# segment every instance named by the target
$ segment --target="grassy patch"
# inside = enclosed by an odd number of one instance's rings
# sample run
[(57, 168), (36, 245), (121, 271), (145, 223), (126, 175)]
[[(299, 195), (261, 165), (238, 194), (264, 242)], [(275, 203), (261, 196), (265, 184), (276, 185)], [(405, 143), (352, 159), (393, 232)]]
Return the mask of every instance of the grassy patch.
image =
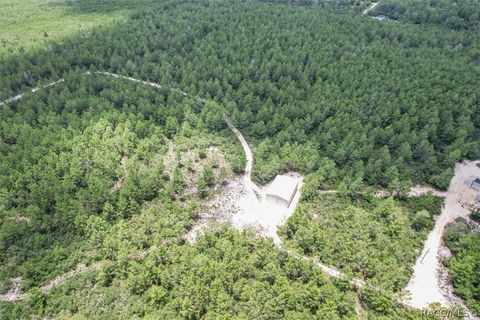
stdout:
[(135, 1), (113, 0), (94, 1), (38, 0), (3, 0), (1, 5), (0, 16), (0, 55), (21, 53), (33, 47), (46, 45), (50, 40), (57, 40), (65, 36), (84, 32), (95, 26), (109, 24), (120, 21), (132, 11), (152, 1), (145, 0)]

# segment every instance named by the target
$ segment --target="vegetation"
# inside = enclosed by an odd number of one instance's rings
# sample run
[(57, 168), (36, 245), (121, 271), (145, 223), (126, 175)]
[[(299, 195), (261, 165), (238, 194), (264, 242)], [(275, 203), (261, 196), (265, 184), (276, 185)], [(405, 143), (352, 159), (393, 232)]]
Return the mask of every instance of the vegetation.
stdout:
[(393, 292), (402, 291), (411, 276), (411, 270), (405, 266), (413, 266), (428, 232), (433, 226), (432, 214), (436, 213), (441, 201), (433, 196), (425, 196), (414, 200), (407, 206), (391, 198), (385, 199), (370, 197), (353, 200), (348, 197), (335, 195), (309, 195), (312, 199), (304, 199), (294, 214), (282, 228), (281, 232), (287, 244), (305, 254), (319, 257), (319, 260), (327, 265), (336, 266), (346, 273), (365, 280), (370, 284)]
[(339, 177), (349, 181), (360, 179), (368, 184), (386, 186), (391, 178), (386, 173), (412, 183), (426, 182), (445, 189), (453, 173), (452, 165), (460, 159), (477, 157), (479, 148), (479, 125), (477, 60), (479, 56), (478, 35), (434, 29), (419, 29), (414, 26), (378, 24), (363, 17), (340, 16), (311, 8), (236, 2), (228, 5), (214, 2), (187, 3), (179, 2), (161, 2), (150, 10), (135, 14), (129, 22), (107, 29), (96, 30), (86, 38), (67, 40), (44, 53), (21, 56), (1, 61), (0, 96), (11, 96), (37, 83), (60, 78), (67, 70), (97, 68), (157, 81), (167, 86), (177, 85), (192, 94), (212, 98), (226, 107), (233, 121), (245, 131), (250, 141), (256, 142), (257, 165), (254, 172), (258, 181), (264, 183), (281, 171), (290, 169), (311, 172), (318, 170), (325, 158), (333, 160)]
[(460, 1), (452, 0), (436, 0), (426, 1), (404, 0), (384, 0), (369, 14), (375, 15), (381, 14), (387, 16), (391, 19), (419, 24), (428, 24), (437, 25), (455, 30), (468, 30), (476, 32), (480, 31), (479, 26), (480, 8), (477, 1), (473, 0)]
[[(401, 197), (414, 182), (446, 188), (453, 173), (453, 164), (464, 158), (478, 158), (480, 145), (479, 71), (480, 54), (479, 33), (475, 33), (476, 11), (441, 10), (443, 14), (464, 18), (460, 27), (438, 26), (440, 18), (421, 20), (420, 25), (379, 23), (358, 14), (370, 1), (203, 1), (71, 1), (45, 2), (34, 0), (28, 9), (41, 7), (35, 15), (18, 18), (25, 2), (7, 2), (8, 18), (1, 21), (3, 46), (0, 50), (0, 101), (63, 77), (66, 81), (0, 106), (0, 292), (5, 293), (11, 284), (9, 279), (20, 276), (27, 300), (17, 303), (0, 303), (0, 318), (84, 318), (107, 319), (155, 318), (350, 319), (419, 319), (419, 313), (399, 307), (391, 297), (405, 285), (422, 242), (440, 209), (440, 200), (430, 195), (413, 200)], [(307, 177), (300, 206), (281, 231), (285, 244), (385, 290), (381, 292), (355, 289), (345, 281), (327, 279), (312, 263), (293, 258), (278, 250), (269, 239), (259, 239), (249, 232), (238, 232), (224, 226), (209, 231), (193, 246), (184, 240), (215, 186), (243, 171), (245, 160), (235, 136), (226, 127), (221, 117), (226, 112), (254, 146), (254, 178), (261, 184), (288, 170), (300, 171)], [(468, 259), (470, 252), (478, 251), (475, 238), (451, 231), (448, 241), (455, 255), (448, 263), (460, 294), (474, 310), (478, 310), (477, 262)], [(100, 264), (100, 269), (79, 274), (46, 294), (40, 287), (79, 263)], [(98, 69), (161, 83), (162, 90), (92, 73)], [(371, 192), (381, 186), (396, 194), (398, 198), (376, 199)], [(174, 87), (207, 100), (202, 102), (168, 89)], [(337, 195), (319, 195), (318, 190), (336, 188)]]
[(38, 49), (44, 47), (53, 41), (57, 41), (67, 36), (87, 35), (88, 31), (97, 26), (111, 25), (124, 19), (132, 12), (143, 7), (153, 1), (149, 0), (130, 1), (124, 0), (93, 1), (89, 0), (32, 0), (26, 1), (2, 0), (2, 17), (0, 21), (0, 28), (2, 32), (0, 36), (0, 55), (10, 56), (15, 54), (24, 53), (35, 48)]
[[(83, 245), (82, 230), (92, 216), (109, 226), (120, 220), (129, 220), (147, 203), (159, 199), (166, 204), (178, 199), (184, 201), (184, 187), (193, 187), (197, 179), (206, 179), (207, 188), (232, 175), (227, 161), (213, 168), (208, 163), (212, 157), (201, 160), (194, 151), (221, 145), (227, 159), (243, 158), (234, 136), (228, 131), (210, 132), (205, 120), (213, 118), (210, 113), (220, 111), (211, 101), (201, 106), (178, 94), (172, 94), (168, 91), (159, 92), (143, 85), (134, 85), (103, 76), (89, 76), (74, 74), (63, 84), (43, 91), (0, 109), (2, 142), (0, 146), (1, 161), (0, 166), (0, 206), (2, 213), (0, 226), (1, 252), (0, 273), (3, 291), (8, 288), (8, 278), (21, 275), (25, 289), (38, 285), (71, 268), (77, 262), (67, 253)], [(182, 154), (182, 161), (167, 153), (165, 131), (161, 130), (172, 117), (179, 123), (189, 121), (169, 138), (175, 138), (177, 151)], [(29, 223), (18, 223), (15, 217), (26, 217)], [(193, 218), (188, 212), (180, 214)]]
[[(119, 223), (114, 227), (95, 232), (88, 237), (89, 254), (103, 259), (99, 272), (87, 272), (69, 280), (46, 296), (32, 289), (26, 302), (18, 305), (2, 303), (3, 313), (15, 318), (22, 318), (30, 315), (66, 318), (73, 316), (90, 319), (128, 319), (132, 318), (161, 319), (237, 318), (270, 319), (297, 318), (314, 319), (349, 319), (356, 318), (354, 307), (357, 293), (348, 283), (328, 280), (320, 270), (304, 260), (298, 260), (276, 250), (270, 240), (255, 238), (251, 233), (241, 234), (228, 228), (222, 228), (201, 237), (195, 247), (176, 239), (185, 229), (178, 223), (176, 214), (164, 207), (160, 216), (157, 208), (150, 208), (128, 221)], [(382, 319), (382, 314), (391, 319), (420, 319), (420, 315), (395, 306), (391, 301), (373, 292), (367, 292), (362, 300), (363, 307), (372, 319)], [(85, 229), (100, 230), (93, 224), (102, 222), (93, 218)]]
[(455, 293), (462, 299), (470, 310), (476, 314), (480, 314), (480, 235), (471, 230), (465, 222), (461, 221), (449, 226), (447, 229), (445, 237), (446, 244), (452, 253), (452, 257), (444, 262), (453, 281)]
[(475, 211), (471, 213), (470, 218), (474, 221), (478, 223), (480, 223), (480, 209), (479, 209), (475, 210)]
[(338, 0), (334, 1), (328, 0), (262, 0), (260, 1), (268, 3), (285, 4), (303, 6), (313, 7), (320, 8), (323, 10), (329, 10), (340, 13), (345, 12), (350, 12), (359, 13), (363, 9), (364, 9), (374, 1), (367, 0)]

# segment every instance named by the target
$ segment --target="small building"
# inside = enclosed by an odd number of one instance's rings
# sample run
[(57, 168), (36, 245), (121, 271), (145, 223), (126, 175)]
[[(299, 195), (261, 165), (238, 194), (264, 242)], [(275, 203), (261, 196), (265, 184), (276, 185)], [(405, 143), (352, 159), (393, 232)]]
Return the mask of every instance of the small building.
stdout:
[(373, 18), (378, 20), (380, 21), (384, 21), (386, 18), (386, 16), (384, 15), (381, 15), (377, 16), (373, 17)]
[(298, 184), (298, 180), (294, 178), (288, 176), (282, 175), (277, 175), (274, 180), (268, 189), (266, 193), (266, 197), (267, 201), (283, 207), (289, 207), (297, 191)]
[(472, 182), (471, 187), (479, 191), (480, 191), (480, 178), (477, 178)]

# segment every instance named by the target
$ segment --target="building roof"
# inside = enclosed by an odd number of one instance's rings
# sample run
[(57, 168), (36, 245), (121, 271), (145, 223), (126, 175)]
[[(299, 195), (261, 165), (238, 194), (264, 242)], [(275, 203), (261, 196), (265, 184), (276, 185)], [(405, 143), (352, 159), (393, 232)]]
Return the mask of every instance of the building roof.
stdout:
[(286, 200), (286, 201), (290, 201), (292, 197), (296, 190), (298, 183), (297, 179), (292, 178), (288, 176), (282, 175), (277, 175), (267, 191), (267, 194), (274, 195)]

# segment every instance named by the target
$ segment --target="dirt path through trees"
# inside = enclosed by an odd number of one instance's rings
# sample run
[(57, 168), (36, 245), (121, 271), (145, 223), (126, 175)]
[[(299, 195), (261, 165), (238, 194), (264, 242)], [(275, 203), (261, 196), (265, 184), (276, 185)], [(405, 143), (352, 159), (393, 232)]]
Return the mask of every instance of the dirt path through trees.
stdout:
[(480, 161), (466, 161), (461, 163), (456, 164), (454, 176), (446, 193), (444, 204), (441, 215), (437, 218), (434, 229), (430, 233), (425, 243), (422, 253), (417, 259), (412, 277), (405, 290), (411, 293), (411, 297), (405, 302), (414, 308), (422, 308), (426, 307), (431, 303), (437, 302), (445, 306), (450, 306), (454, 297), (446, 296), (444, 288), (446, 284), (442, 284), (440, 280), (439, 271), (441, 267), (441, 263), (439, 259), (439, 249), (441, 245), (443, 233), (446, 225), (459, 217), (467, 218), (475, 201), (476, 191), (469, 186), (475, 177), (480, 177), (480, 169), (478, 165)]
[[(399, 303), (417, 308), (422, 308), (433, 302), (439, 302), (443, 305), (448, 306), (449, 302), (442, 293), (438, 272), (439, 264), (438, 253), (444, 228), (446, 224), (458, 217), (466, 217), (470, 213), (468, 204), (474, 202), (475, 192), (469, 189), (469, 182), (476, 176), (480, 176), (480, 169), (477, 165), (480, 161), (471, 161), (455, 165), (455, 175), (446, 193), (426, 187), (413, 187), (409, 194), (411, 196), (418, 196), (430, 192), (438, 196), (446, 197), (444, 208), (426, 242), (423, 252), (419, 257), (414, 268), (414, 273), (406, 289), (411, 293), (411, 299)], [(251, 180), (251, 174), (253, 166), (253, 154), (246, 140), (239, 130), (230, 121), (226, 114), (223, 119), (240, 141), (246, 156), (246, 164), (245, 171), (240, 188), (245, 188), (241, 191), (232, 194), (224, 201), (235, 202), (233, 206), (239, 207), (229, 221), (238, 229), (252, 227), (257, 230), (259, 234), (272, 237), (276, 246), (281, 250), (297, 258), (313, 260), (318, 267), (329, 276), (347, 278), (341, 271), (322, 264), (315, 258), (303, 256), (283, 247), (280, 238), (277, 233), (278, 226), (282, 225), (294, 211), (300, 197), (301, 185), (303, 178), (299, 176), (300, 182), (299, 191), (289, 208), (282, 208), (269, 204), (263, 200), (264, 191)], [(81, 264), (75, 269), (54, 279), (42, 287), (42, 292), (47, 292), (68, 278), (80, 272), (91, 269)], [(12, 282), (12, 289), (6, 294), (0, 296), (0, 301), (17, 301), (26, 297), (20, 290), (21, 278), (14, 278)], [(97, 71), (95, 72), (85, 72), (86, 75), (99, 74), (143, 84), (156, 88), (162, 88), (160, 84), (107, 72)], [(41, 89), (53, 86), (65, 80), (61, 79), (30, 90), (33, 94)], [(177, 88), (169, 88), (170, 91), (194, 98), (202, 102), (207, 102), (203, 98), (192, 96)], [(0, 107), (7, 103), (22, 99), (27, 93), (23, 93), (0, 103)], [(350, 279), (351, 283), (361, 287), (365, 286), (365, 282), (358, 279)], [(377, 6), (377, 1), (362, 13), (366, 14)], [(336, 190), (329, 190), (324, 193), (334, 193)], [(201, 228), (196, 228), (195, 233), (201, 232)], [(91, 266), (98, 269), (99, 264), (95, 264)]]
[[(64, 81), (64, 79), (60, 79), (60, 80), (55, 81), (39, 87), (34, 87), (29, 91), (33, 93), (34, 93), (41, 89), (47, 88), (55, 85)], [(3, 101), (0, 101), (0, 107), (8, 103), (16, 101), (22, 99), (25, 95), (27, 93), (22, 93), (15, 96), (13, 97)]]
[(369, 12), (375, 8), (379, 3), (380, 2), (373, 2), (370, 6), (363, 11), (363, 15), (367, 15), (368, 13)]
[(224, 115), (224, 120), (227, 125), (237, 137), (241, 144), (245, 154), (246, 160), (246, 164), (244, 174), (244, 178), (246, 186), (252, 189), (259, 195), (263, 197), (263, 193), (259, 187), (251, 180), (251, 174), (253, 166), (253, 154), (250, 147), (241, 132), (235, 127), (233, 125), (230, 121), (227, 115)]
[[(82, 263), (77, 264), (76, 268), (56, 277), (52, 280), (48, 282), (44, 285), (40, 287), (41, 293), (47, 294), (56, 286), (60, 285), (66, 280), (80, 273), (94, 270), (98, 270), (100, 267), (100, 262), (96, 262), (88, 266)], [(21, 287), (22, 277), (19, 277), (11, 279), (12, 285), (11, 289), (6, 293), (0, 296), (0, 301), (4, 301), (13, 302), (23, 300), (27, 297), (27, 294), (22, 292)]]

